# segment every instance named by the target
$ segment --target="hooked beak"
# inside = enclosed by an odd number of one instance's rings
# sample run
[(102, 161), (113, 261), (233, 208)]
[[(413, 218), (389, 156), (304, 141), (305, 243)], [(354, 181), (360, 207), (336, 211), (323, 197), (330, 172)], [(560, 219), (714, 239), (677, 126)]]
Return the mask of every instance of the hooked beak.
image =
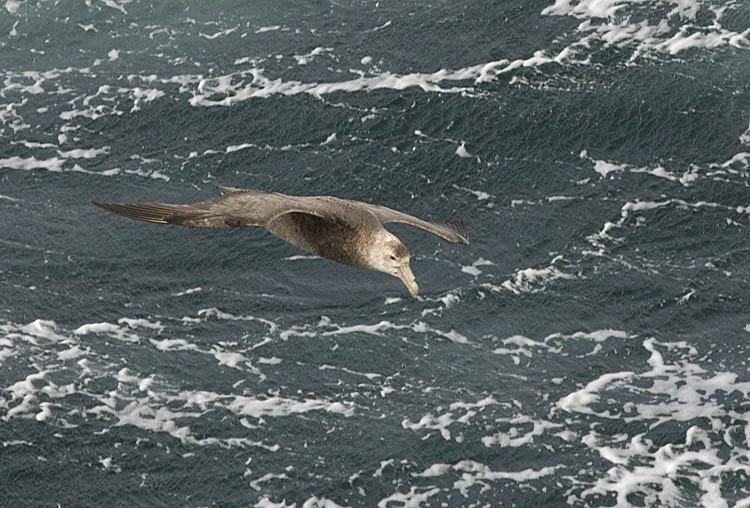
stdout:
[(397, 275), (408, 289), (412, 296), (416, 297), (419, 291), (419, 287), (413, 274), (408, 263), (400, 266), (398, 270)]

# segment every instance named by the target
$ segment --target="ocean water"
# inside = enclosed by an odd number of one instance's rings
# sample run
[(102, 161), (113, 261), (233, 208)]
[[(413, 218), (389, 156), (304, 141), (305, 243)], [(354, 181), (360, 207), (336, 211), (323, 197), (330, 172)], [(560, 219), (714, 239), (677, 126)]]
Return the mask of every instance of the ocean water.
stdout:
[[(81, 2), (0, 0), (0, 506), (517, 507), (601, 506), (750, 507), (750, 4), (741, 0), (639, 0), (234, 2), (88, 0)], [(217, 194), (217, 184), (307, 195), (327, 194), (378, 203), (430, 220), (464, 219), (472, 245), (451, 245), (430, 234), (401, 224), (389, 228), (409, 246), (421, 294), (413, 299), (398, 279), (313, 258), (259, 229), (211, 230), (147, 224), (106, 213), (90, 200), (194, 202)]]

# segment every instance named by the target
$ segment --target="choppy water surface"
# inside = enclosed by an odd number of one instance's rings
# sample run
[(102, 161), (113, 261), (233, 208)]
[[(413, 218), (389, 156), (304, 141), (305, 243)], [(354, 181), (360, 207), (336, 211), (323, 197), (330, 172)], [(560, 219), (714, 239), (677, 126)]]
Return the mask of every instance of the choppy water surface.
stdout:
[[(750, 9), (744, 2), (699, 0), (486, 2), (155, 3), (109, 0), (78, 3), (6, 0), (0, 11), (0, 504), (10, 506), (564, 506), (750, 506), (750, 290)], [(380, 203), (429, 219), (464, 218), (472, 245), (450, 245), (422, 231), (395, 224), (392, 229), (409, 247), (422, 294), (412, 299), (398, 279), (310, 257), (261, 230), (193, 230), (128, 221), (91, 206), (89, 200), (190, 202), (214, 196), (219, 184), (298, 194), (325, 194)]]

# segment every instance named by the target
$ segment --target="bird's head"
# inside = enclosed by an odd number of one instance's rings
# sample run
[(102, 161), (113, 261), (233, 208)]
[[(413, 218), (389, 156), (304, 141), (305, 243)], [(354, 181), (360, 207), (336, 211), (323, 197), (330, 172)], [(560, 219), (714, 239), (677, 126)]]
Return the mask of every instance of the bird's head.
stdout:
[(412, 296), (416, 296), (420, 290), (410, 267), (410, 253), (407, 247), (396, 237), (386, 231), (377, 237), (375, 248), (372, 252), (374, 253), (371, 265), (376, 270), (390, 274), (400, 279), (408, 289)]

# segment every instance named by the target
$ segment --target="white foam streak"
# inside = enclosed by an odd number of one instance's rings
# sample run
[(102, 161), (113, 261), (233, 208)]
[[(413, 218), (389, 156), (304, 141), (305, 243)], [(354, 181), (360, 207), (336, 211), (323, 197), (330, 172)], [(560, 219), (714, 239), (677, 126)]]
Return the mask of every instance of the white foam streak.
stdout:
[(206, 34), (199, 31), (199, 36), (209, 40), (213, 40), (222, 37), (226, 36), (238, 30), (240, 26), (236, 26), (232, 28), (219, 31), (213, 34)]
[(10, 393), (12, 400), (16, 400), (21, 399), (21, 402), (8, 410), (3, 420), (7, 421), (16, 416), (31, 412), (36, 399), (36, 395), (37, 389), (34, 385), (34, 381), (42, 381), (49, 371), (43, 370), (27, 375), (25, 379), (17, 382), (6, 388), (6, 391)]
[(625, 165), (618, 165), (610, 163), (605, 161), (600, 161), (595, 161), (594, 171), (600, 174), (601, 176), (606, 178), (609, 173), (615, 172), (619, 172), (623, 171), (628, 167)]
[(128, 4), (132, 0), (121, 0), (119, 4), (114, 0), (101, 0), (106, 6), (119, 11), (123, 13), (121, 14), (127, 15), (127, 11), (125, 10), (124, 5)]
[(394, 506), (390, 503), (399, 503), (399, 506), (405, 508), (417, 508), (425, 505), (430, 497), (431, 497), (441, 492), (439, 488), (432, 488), (422, 492), (418, 492), (416, 487), (410, 487), (410, 491), (408, 493), (396, 492), (385, 498), (381, 499), (378, 503), (378, 508), (387, 508), (390, 506)]
[[(121, 341), (136, 343), (140, 341), (140, 336), (133, 330), (139, 327), (149, 328), (159, 330), (164, 328), (159, 322), (153, 323), (149, 321), (140, 319), (135, 319), (121, 318), (117, 324), (103, 322), (82, 325), (72, 332), (76, 335), (96, 334), (107, 335)], [(124, 324), (128, 326), (121, 326)]]
[[(596, 424), (582, 442), (615, 466), (582, 493), (580, 500), (593, 495), (602, 496), (614, 491), (619, 506), (629, 505), (629, 496), (634, 493), (645, 496), (646, 505), (681, 506), (684, 489), (677, 484), (687, 482), (699, 487), (704, 506), (726, 506), (721, 492), (723, 475), (730, 471), (750, 472), (746, 459), (749, 441), (747, 430), (743, 436), (733, 430), (747, 427), (747, 414), (736, 412), (721, 402), (727, 394), (737, 393), (740, 400), (746, 400), (750, 394), (750, 382), (738, 381), (738, 374), (705, 369), (693, 362), (700, 357), (696, 347), (686, 342), (662, 342), (650, 338), (643, 341), (643, 348), (651, 354), (645, 362), (645, 369), (606, 373), (589, 382), (586, 386), (558, 400), (558, 407), (570, 414), (583, 414), (593, 418), (616, 419), (629, 423), (646, 425), (649, 430), (664, 424), (678, 422), (697, 422), (686, 430), (684, 440), (679, 439), (657, 446), (642, 434), (635, 435), (629, 441), (599, 432)], [(601, 403), (604, 399), (620, 401), (616, 406)]]
[(21, 2), (18, 0), (7, 0), (4, 7), (5, 7), (9, 14), (15, 14), (17, 13), (19, 8), (20, 8)]
[[(638, 200), (627, 202), (621, 207), (620, 219), (615, 222), (606, 221), (599, 233), (590, 235), (587, 239), (598, 251), (584, 251), (584, 254), (600, 256), (604, 254), (605, 246), (605, 241), (622, 241), (611, 236), (610, 232), (617, 228), (623, 228), (632, 214), (647, 212), (668, 207), (674, 207), (681, 210), (699, 210), (703, 209), (722, 210), (734, 214), (745, 214), (750, 215), (750, 206), (730, 206), (719, 203), (703, 201), (691, 202), (676, 198), (672, 198), (661, 201), (642, 201)], [(627, 264), (629, 269), (637, 269), (637, 267)], [(727, 222), (732, 223), (731, 219), (727, 218)]]
[[(588, 52), (596, 40), (606, 46), (634, 48), (630, 61), (639, 57), (662, 53), (673, 55), (689, 49), (711, 49), (726, 45), (746, 49), (750, 48), (750, 28), (740, 33), (727, 30), (720, 23), (727, 8), (737, 8), (733, 3), (719, 7), (701, 0), (581, 0), (573, 3), (569, 0), (556, 0), (554, 4), (542, 9), (542, 15), (555, 16), (568, 16), (581, 20), (577, 30), (585, 36), (569, 45), (567, 54), (569, 58), (579, 52)], [(665, 5), (674, 5), (671, 11), (655, 22), (640, 13), (651, 8), (655, 11)], [(702, 9), (710, 13), (710, 24), (706, 24), (706, 20), (698, 20), (697, 13)]]
[[(346, 81), (323, 83), (305, 83), (298, 81), (289, 81), (285, 82), (281, 79), (270, 79), (264, 76), (263, 69), (252, 69), (250, 72), (253, 78), (251, 83), (243, 86), (241, 83), (233, 84), (231, 75), (209, 80), (202, 80), (198, 88), (199, 93), (189, 100), (192, 106), (227, 106), (255, 98), (266, 98), (276, 95), (288, 95), (309, 94), (315, 96), (320, 96), (340, 92), (349, 92), (372, 91), (382, 89), (402, 90), (412, 87), (417, 87), (428, 92), (455, 92), (470, 91), (467, 87), (441, 88), (440, 83), (452, 79), (463, 79), (443, 71), (430, 74), (419, 73), (407, 75), (400, 75), (389, 73), (371, 77), (362, 76)], [(223, 99), (211, 99), (216, 95), (225, 95)]]
[[(520, 335), (513, 335), (502, 340), (503, 347), (495, 348), (492, 352), (495, 354), (510, 355), (513, 357), (516, 364), (520, 364), (520, 356), (531, 358), (537, 353), (559, 354), (563, 352), (564, 345), (563, 341), (590, 341), (598, 344), (606, 341), (611, 338), (623, 340), (635, 338), (623, 331), (610, 329), (604, 329), (591, 332), (576, 332), (572, 334), (568, 334), (554, 333), (547, 336), (541, 341), (536, 340)], [(596, 346), (594, 349), (591, 354), (596, 351)]]
[(44, 169), (48, 171), (57, 172), (63, 171), (63, 166), (64, 160), (56, 157), (44, 160), (40, 160), (33, 156), (24, 158), (18, 156), (14, 156), (9, 158), (0, 159), (0, 168), (3, 168), (19, 170), (25, 170)]
[[(65, 425), (65, 417), (83, 415), (112, 420), (113, 425), (128, 425), (152, 432), (165, 433), (184, 443), (201, 446), (216, 445), (226, 447), (260, 447), (276, 452), (280, 447), (242, 437), (195, 437), (189, 423), (199, 420), (208, 412), (223, 410), (241, 417), (253, 417), (262, 425), (265, 418), (290, 416), (319, 411), (347, 417), (354, 415), (354, 404), (310, 397), (300, 400), (278, 396), (223, 394), (214, 392), (185, 390), (178, 392), (163, 388), (163, 381), (158, 374), (141, 375), (130, 367), (108, 359), (106, 355), (91, 359), (91, 349), (78, 343), (87, 335), (98, 334), (138, 343), (141, 337), (135, 332), (161, 333), (165, 327), (158, 321), (140, 318), (121, 318), (116, 324), (103, 322), (86, 324), (65, 335), (53, 321), (37, 320), (26, 325), (0, 324), (0, 345), (14, 352), (22, 345), (29, 344), (33, 348), (24, 350), (34, 371), (4, 387), (2, 392), (10, 398), (0, 397), (0, 408), (5, 409), (2, 419), (7, 421), (13, 418), (33, 418), (40, 422), (52, 419), (61, 411), (54, 423)], [(239, 365), (247, 359), (239, 353), (221, 350), (216, 344), (211, 351), (203, 351), (183, 339), (152, 339), (151, 343), (165, 355), (177, 351), (192, 351), (213, 355), (229, 366)], [(90, 383), (92, 376), (117, 380), (117, 388), (99, 392)], [(66, 400), (72, 394), (94, 402), (82, 414), (77, 401), (72, 408)], [(58, 348), (58, 356), (52, 356), (49, 368), (42, 368), (36, 363), (39, 359), (49, 357), (50, 345)], [(59, 384), (55, 382), (60, 376), (74, 379), (70, 384)], [(275, 366), (279, 361), (273, 358), (263, 363)], [(62, 349), (58, 346), (72, 344), (70, 348)], [(371, 379), (379, 375), (363, 374)], [(93, 339), (92, 344), (103, 344)]]
[(265, 417), (279, 417), (316, 411), (323, 411), (348, 417), (354, 415), (355, 410), (353, 405), (317, 399), (296, 400), (282, 397), (271, 397), (266, 399), (244, 396), (236, 396), (233, 400), (223, 405), (229, 410), (238, 415), (252, 417), (258, 419)]
[(253, 504), (254, 508), (295, 508), (297, 503), (293, 503), (288, 506), (284, 500), (278, 503), (272, 502), (267, 496), (263, 496), (254, 506)]
[(345, 367), (339, 367), (328, 365), (323, 365), (317, 368), (320, 370), (338, 370), (350, 374), (365, 377), (370, 380), (372, 380), (383, 377), (382, 375), (377, 373), (371, 373), (361, 372), (355, 371)]
[(263, 488), (259, 485), (261, 484), (275, 479), (288, 479), (288, 476), (284, 473), (277, 474), (275, 473), (267, 473), (267, 474), (250, 482), (250, 486), (254, 489), (259, 491)]
[(71, 339), (57, 333), (57, 326), (54, 321), (38, 319), (20, 328), (20, 331), (35, 337), (42, 338), (54, 342), (69, 343)]
[[(432, 73), (420, 73), (400, 74), (388, 72), (367, 76), (362, 71), (350, 70), (355, 74), (360, 74), (357, 78), (335, 82), (321, 82), (305, 83), (298, 81), (284, 81), (280, 78), (273, 79), (266, 76), (263, 68), (254, 68), (241, 72), (199, 80), (196, 92), (189, 103), (194, 106), (227, 106), (255, 98), (266, 98), (276, 95), (288, 95), (309, 94), (317, 97), (334, 93), (368, 92), (382, 89), (401, 90), (414, 87), (427, 92), (452, 93), (463, 93), (472, 92), (473, 88), (469, 86), (450, 86), (456, 82), (473, 82), (477, 84), (493, 80), (500, 75), (522, 67), (532, 67), (554, 62), (555, 58), (547, 56), (544, 51), (538, 51), (530, 58), (511, 61), (505, 59), (471, 66), (455, 70), (442, 69)], [(306, 63), (311, 55), (298, 56), (298, 61)], [(472, 156), (466, 152), (459, 147), (458, 154), (462, 156)], [(331, 48), (318, 48), (317, 55)], [(244, 84), (247, 77), (252, 77), (250, 83)], [(223, 98), (214, 99), (215, 95)]]
[(95, 158), (99, 156), (108, 154), (110, 150), (110, 146), (105, 146), (100, 148), (82, 149), (74, 149), (65, 151), (59, 150), (57, 152), (60, 156), (64, 158), (81, 159), (91, 159)]
[(525, 482), (538, 479), (553, 474), (560, 466), (545, 467), (538, 470), (530, 468), (519, 471), (494, 471), (485, 464), (471, 460), (464, 460), (452, 465), (442, 463), (434, 464), (421, 473), (414, 476), (431, 478), (444, 475), (450, 472), (460, 472), (462, 477), (454, 482), (453, 487), (466, 497), (470, 488), (478, 484), (482, 485), (488, 481), (510, 480), (516, 482)]
[(279, 25), (275, 25), (271, 26), (264, 26), (259, 28), (254, 32), (257, 34), (264, 33), (272, 31), (277, 31), (282, 29), (283, 28)]
[(459, 186), (453, 183), (452, 187), (458, 190), (461, 190), (467, 192), (476, 196), (477, 200), (482, 201), (489, 199), (492, 195), (483, 191), (474, 190), (464, 187)]
[(77, 149), (66, 151), (57, 150), (61, 158), (57, 157), (46, 159), (38, 159), (34, 156), (26, 157), (15, 156), (8, 158), (0, 159), (0, 168), (29, 171), (38, 170), (45, 170), (51, 172), (71, 172), (82, 173), (99, 176), (113, 176), (121, 173), (134, 174), (145, 177), (162, 179), (168, 181), (168, 177), (157, 171), (149, 171), (138, 169), (121, 171), (118, 167), (102, 171), (94, 171), (88, 170), (75, 163), (70, 167), (69, 159), (90, 159), (109, 153), (109, 146), (98, 149)]
[(635, 212), (648, 211), (672, 205), (682, 209), (719, 208), (723, 208), (727, 210), (743, 213), (743, 209), (736, 207), (731, 207), (720, 204), (720, 203), (701, 201), (691, 203), (681, 199), (674, 198), (662, 201), (641, 201), (629, 202), (624, 205), (621, 210), (622, 217), (625, 218), (629, 216), (630, 212)]
[[(486, 436), (481, 439), (482, 444), (487, 447), (497, 446), (508, 447), (519, 447), (533, 443), (537, 437), (542, 435), (547, 431), (563, 427), (563, 425), (544, 420), (539, 420), (523, 415), (510, 418), (504, 418), (496, 419), (496, 422), (501, 422), (509, 424), (511, 429), (507, 432), (499, 432), (490, 436)], [(525, 433), (518, 428), (524, 425), (532, 427)]]
[(369, 325), (356, 325), (340, 327), (335, 330), (321, 333), (324, 336), (338, 335), (356, 333), (364, 333), (377, 336), (381, 336), (383, 331), (393, 329), (403, 329), (407, 326), (393, 324), (389, 321), (384, 320), (375, 324)]
[(312, 61), (316, 56), (326, 53), (329, 53), (333, 51), (333, 48), (317, 47), (310, 52), (304, 55), (292, 55), (299, 65), (306, 65)]
[(671, 172), (660, 166), (652, 167), (636, 167), (626, 164), (619, 164), (607, 161), (595, 159), (589, 156), (587, 151), (583, 150), (579, 155), (580, 159), (588, 160), (594, 164), (593, 170), (604, 178), (608, 178), (611, 173), (631, 173), (635, 174), (642, 173), (665, 179), (673, 182), (677, 182), (687, 187), (699, 178), (695, 168), (689, 168), (681, 175)]
[(576, 276), (564, 272), (555, 265), (563, 259), (560, 255), (553, 259), (548, 267), (544, 268), (530, 268), (518, 270), (512, 278), (507, 280), (502, 283), (501, 287), (516, 294), (529, 293), (534, 293), (545, 290), (548, 283), (560, 279), (574, 279)]
[[(464, 425), (468, 425), (471, 419), (487, 407), (493, 405), (498, 405), (499, 403), (494, 397), (490, 396), (473, 403), (459, 402), (451, 404), (448, 411), (438, 415), (434, 415), (430, 413), (423, 415), (418, 422), (413, 422), (407, 417), (402, 422), (402, 428), (414, 431), (426, 429), (439, 431), (444, 440), (450, 440), (452, 437), (451, 431), (447, 428), (456, 423), (460, 423)], [(452, 438), (458, 442), (462, 442), (464, 438), (460, 434)], [(456, 415), (457, 410), (464, 410), (460, 417)]]
[(589, 382), (585, 387), (570, 394), (564, 397), (558, 401), (557, 406), (562, 409), (569, 412), (576, 412), (584, 414), (596, 414), (599, 416), (607, 418), (620, 418), (619, 414), (612, 415), (607, 412), (598, 413), (589, 407), (600, 400), (598, 392), (606, 388), (614, 388), (624, 385), (624, 381), (628, 381), (635, 374), (630, 371), (624, 371), (613, 373), (603, 374), (598, 378)]
[(179, 297), (195, 293), (202, 291), (202, 287), (193, 287), (195, 288), (190, 288), (186, 290), (178, 292), (179, 293), (174, 293), (173, 296), (178, 297)]
[[(322, 336), (336, 336), (357, 333), (363, 333), (375, 336), (384, 336), (387, 331), (392, 330), (410, 330), (417, 333), (436, 335), (442, 337), (459, 344), (471, 344), (467, 337), (453, 329), (447, 332), (439, 329), (434, 328), (422, 321), (415, 321), (409, 324), (403, 325), (396, 324), (387, 320), (382, 320), (377, 323), (368, 325), (362, 324), (343, 326), (332, 323), (324, 316), (317, 327), (330, 327), (335, 328), (332, 330), (317, 332), (305, 328), (295, 327), (280, 334), (282, 338), (286, 340), (291, 336), (297, 336), (312, 337), (319, 334)], [(448, 297), (447, 299), (441, 299), (446, 306), (446, 308), (452, 304), (453, 298)]]
[[(637, 436), (623, 447), (605, 447), (600, 445), (601, 437), (594, 433), (586, 437), (583, 442), (592, 447), (599, 450), (602, 457), (616, 465), (607, 471), (606, 475), (595, 482), (594, 486), (583, 491), (581, 496), (598, 495), (605, 495), (610, 492), (616, 493), (617, 506), (631, 506), (627, 499), (633, 492), (646, 493), (647, 505), (682, 506), (685, 500), (675, 481), (690, 482), (699, 487), (705, 493), (701, 496), (702, 506), (728, 506), (721, 493), (721, 476), (730, 472), (735, 474), (741, 471), (748, 475), (750, 467), (734, 458), (727, 462), (720, 458), (716, 449), (706, 447), (705, 431), (697, 427), (690, 427), (686, 433), (686, 445), (667, 444), (654, 450), (652, 445), (641, 442), (641, 436)], [(694, 436), (703, 434), (698, 450), (687, 449), (697, 445)], [(652, 489), (652, 485), (659, 485), (659, 489)], [(634, 461), (636, 465), (630, 466)]]
[(222, 311), (217, 308), (209, 308), (205, 309), (198, 310), (198, 316), (211, 317), (215, 317), (219, 319), (243, 321), (256, 321), (268, 327), (270, 335), (274, 333), (278, 330), (278, 325), (273, 321), (263, 318), (251, 316), (236, 315)]
[(748, 129), (741, 134), (739, 138), (739, 140), (742, 144), (746, 145), (750, 145), (750, 125), (748, 125)]
[(459, 157), (464, 158), (471, 158), (475, 156), (469, 152), (468, 151), (465, 146), (465, 142), (463, 140), (455, 152)]

